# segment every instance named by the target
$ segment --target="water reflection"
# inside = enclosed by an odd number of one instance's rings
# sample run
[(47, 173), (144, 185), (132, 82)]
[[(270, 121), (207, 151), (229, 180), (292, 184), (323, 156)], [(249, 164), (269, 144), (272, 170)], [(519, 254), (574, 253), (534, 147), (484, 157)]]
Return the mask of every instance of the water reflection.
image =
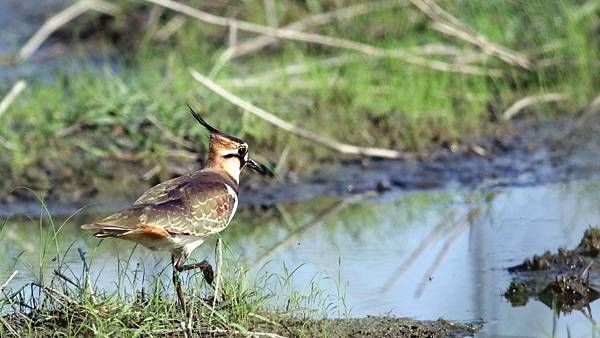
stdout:
[[(524, 336), (567, 335), (567, 326), (572, 336), (588, 336), (595, 330), (589, 317), (577, 311), (556, 318), (552, 310), (538, 300), (529, 300), (525, 306), (513, 307), (502, 295), (512, 280), (505, 268), (519, 263), (526, 257), (549, 250), (576, 245), (587, 226), (598, 224), (600, 209), (597, 199), (600, 181), (580, 181), (567, 184), (512, 188), (486, 193), (460, 190), (406, 193), (393, 192), (377, 197), (364, 196), (347, 200), (324, 199), (281, 205), (262, 212), (247, 210), (240, 213), (223, 235), (229, 257), (235, 257), (236, 263), (248, 266), (255, 275), (295, 270), (291, 283), (298, 289), (304, 290), (317, 280), (325, 293), (341, 297), (341, 303), (333, 307), (333, 315), (343, 314), (348, 309), (355, 316), (392, 314), (423, 319), (483, 320), (487, 323), (479, 336), (506, 335)], [(166, 253), (154, 253), (140, 247), (133, 250), (133, 244), (116, 240), (100, 242), (75, 226), (97, 216), (80, 215), (67, 222), (54, 243), (49, 224), (41, 226), (38, 220), (9, 219), (3, 231), (0, 243), (2, 252), (0, 280), (7, 278), (15, 268), (21, 271), (16, 283), (49, 276), (52, 272), (49, 262), (56, 258), (56, 251), (63, 252), (70, 247), (68, 254), (59, 258), (71, 266), (72, 275), (80, 275), (81, 259), (76, 248), (82, 248), (93, 262), (92, 275), (101, 273), (97, 286), (111, 290), (122, 284), (112, 278), (125, 266), (142, 271), (147, 276), (159, 274), (168, 267), (169, 259)], [(213, 242), (208, 242), (195, 253), (196, 259), (212, 258)], [(598, 304), (592, 303), (589, 311), (598, 312)], [(55, 221), (55, 228), (61, 227), (62, 221)], [(139, 280), (130, 280), (128, 285), (135, 285)], [(40, 265), (41, 260), (46, 262), (46, 267)]]

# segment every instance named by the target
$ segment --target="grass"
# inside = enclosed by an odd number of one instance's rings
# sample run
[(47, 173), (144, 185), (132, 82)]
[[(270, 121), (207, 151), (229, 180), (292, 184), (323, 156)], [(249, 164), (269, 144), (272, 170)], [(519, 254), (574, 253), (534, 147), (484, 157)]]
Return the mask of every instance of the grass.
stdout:
[[(385, 317), (351, 318), (351, 304), (360, 305), (360, 301), (347, 301), (346, 290), (352, 282), (355, 288), (363, 276), (343, 273), (348, 267), (361, 262), (348, 255), (346, 243), (364, 244), (373, 243), (396, 250), (405, 245), (383, 234), (405, 232), (409, 224), (428, 228), (432, 219), (452, 220), (452, 211), (446, 206), (463, 201), (451, 193), (432, 196), (424, 193), (411, 193), (395, 202), (370, 202), (351, 205), (335, 214), (293, 243), (317, 240), (340, 245), (340, 252), (336, 256), (335, 249), (322, 258), (324, 265), (315, 262), (279, 264), (281, 256), (274, 256), (264, 265), (253, 263), (267, 253), (269, 248), (283, 240), (323, 211), (332, 209), (333, 198), (281, 206), (278, 212), (272, 209), (260, 213), (244, 210), (222, 234), (225, 243), (223, 277), (223, 301), (213, 310), (211, 304), (202, 301), (215, 293), (203, 280), (200, 272), (183, 273), (187, 304), (192, 309), (193, 333), (199, 335), (224, 335), (242, 332), (239, 336), (251, 336), (250, 332), (274, 333), (295, 337), (345, 337), (360, 333), (379, 337), (383, 331), (393, 336), (405, 336), (418, 330), (422, 336), (447, 336), (456, 330), (473, 330), (458, 323), (443, 321), (428, 322), (399, 318), (392, 320)], [(167, 252), (154, 254), (129, 242), (114, 240), (101, 241), (75, 227), (98, 216), (76, 213), (65, 219), (54, 219), (42, 199), (40, 216), (27, 220), (11, 217), (0, 223), (0, 250), (5, 253), (0, 259), (0, 286), (15, 268), (20, 272), (10, 283), (6, 294), (0, 296), (0, 336), (184, 336), (187, 331), (180, 326), (191, 318), (176, 307)], [(207, 255), (212, 260), (213, 237), (193, 254), (200, 261)], [(328, 260), (336, 263), (322, 270)], [(468, 333), (455, 333), (462, 337)]]
[[(42, 200), (43, 213), (39, 220), (31, 220), (40, 226), (36, 247), (39, 253), (37, 261), (30, 265), (32, 281), (12, 281), (0, 300), (0, 336), (119, 336), (136, 337), (168, 336), (207, 335), (244, 335), (279, 333), (284, 335), (303, 336), (306, 329), (303, 318), (325, 317), (334, 312), (338, 303), (318, 287), (324, 276), (316, 275), (307, 285), (305, 290), (291, 287), (293, 275), (300, 267), (290, 270), (285, 268), (280, 276), (263, 270), (252, 276), (244, 265), (234, 259), (231, 251), (226, 246), (220, 296), (222, 300), (213, 307), (210, 300), (214, 293), (213, 288), (207, 285), (199, 273), (186, 273), (183, 281), (189, 313), (183, 313), (176, 304), (168, 266), (156, 266), (150, 271), (134, 257), (135, 247), (126, 257), (119, 257), (118, 250), (113, 263), (96, 261), (102, 242), (86, 253), (77, 248), (77, 241), (70, 241), (61, 231), (70, 218), (56, 225)], [(9, 238), (1, 236), (6, 245)], [(28, 266), (27, 262), (21, 262), (19, 266)], [(19, 271), (23, 275), (29, 275), (26, 271)]]
[[(283, 176), (287, 170), (310, 172), (320, 160), (338, 157), (330, 151), (301, 140), (235, 108), (193, 81), (188, 72), (189, 66), (207, 74), (226, 47), (228, 30), (199, 23), (190, 18), (168, 41), (158, 42), (151, 36), (175, 15), (167, 10), (155, 23), (134, 21), (134, 17), (148, 18), (150, 6), (120, 1), (125, 9), (123, 15), (103, 26), (101, 32), (88, 36), (100, 22), (91, 14), (65, 27), (58, 36), (79, 52), (84, 61), (82, 71), (56, 70), (51, 80), (29, 79), (30, 87), (1, 118), (0, 136), (9, 142), (0, 154), (1, 189), (6, 190), (19, 185), (28, 185), (40, 191), (58, 190), (71, 191), (83, 186), (97, 188), (101, 177), (111, 182), (115, 172), (135, 169), (138, 175), (131, 179), (139, 185), (139, 172), (151, 170), (150, 181), (154, 183), (195, 167), (196, 155), (205, 151), (206, 134), (188, 115), (184, 104), (190, 103), (210, 121), (226, 132), (248, 139), (253, 153), (277, 167)], [(214, 79), (242, 97), (294, 124), (346, 143), (393, 148), (409, 152), (423, 152), (450, 144), (464, 144), (506, 123), (498, 121), (499, 114), (520, 98), (547, 92), (564, 92), (569, 98), (558, 103), (534, 105), (525, 111), (541, 117), (576, 113), (598, 94), (600, 62), (597, 33), (599, 8), (595, 1), (454, 1), (439, 2), (443, 8), (492, 41), (524, 54), (537, 64), (533, 70), (527, 71), (491, 57), (479, 65), (501, 70), (501, 77), (447, 73), (388, 59), (370, 59), (358, 55), (359, 61), (336, 67), (319, 67), (320, 60), (350, 52), (295, 42), (285, 42), (227, 63)], [(465, 52), (478, 52), (477, 48), (435, 31), (426, 16), (410, 5), (376, 12), (312, 29), (318, 33), (350, 39), (386, 48), (412, 49), (433, 44), (451, 45)], [(335, 8), (334, 1), (281, 2), (275, 5), (281, 24)], [(258, 23), (266, 23), (262, 0), (252, 0), (228, 7), (217, 5), (205, 10)], [(230, 79), (248, 79), (298, 63), (314, 64), (305, 74), (278, 76), (249, 87), (228, 86)], [(430, 56), (435, 59), (453, 61), (450, 57)], [(193, 152), (181, 143), (196, 145)], [(77, 185), (69, 186), (72, 177), (76, 177)], [(190, 1), (192, 5), (202, 8), (202, 3)], [(96, 61), (99, 57), (105, 61), (99, 67)], [(249, 36), (240, 32), (240, 39)]]

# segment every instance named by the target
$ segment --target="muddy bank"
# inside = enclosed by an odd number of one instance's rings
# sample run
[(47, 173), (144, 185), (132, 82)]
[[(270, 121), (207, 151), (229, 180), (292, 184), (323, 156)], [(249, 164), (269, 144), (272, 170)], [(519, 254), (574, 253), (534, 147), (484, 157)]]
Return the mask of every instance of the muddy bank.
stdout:
[[(377, 338), (392, 337), (430, 338), (448, 338), (471, 337), (482, 328), (480, 323), (469, 324), (454, 322), (441, 319), (433, 321), (422, 321), (405, 318), (389, 317), (370, 317), (363, 318), (317, 320), (313, 319), (284, 321), (275, 325), (262, 323), (250, 329), (249, 333), (243, 333), (234, 329), (206, 329), (200, 328), (191, 330), (192, 336), (213, 337), (236, 337), (259, 336), (288, 337), (370, 337)], [(45, 322), (49, 327), (36, 331), (42, 335), (45, 330), (50, 330), (54, 333), (52, 326), (58, 325), (55, 329), (60, 331), (65, 324), (60, 318), (61, 313), (55, 313), (50, 323), (46, 317)], [(155, 332), (151, 330), (147, 333), (173, 337), (189, 337), (188, 330), (160, 330)], [(18, 332), (23, 320), (16, 315), (12, 314), (3, 316), (4, 323), (9, 323)], [(31, 319), (43, 322), (45, 321), (35, 316)], [(256, 335), (251, 334), (256, 331)]]
[[(370, 191), (441, 189), (449, 185), (495, 189), (506, 186), (533, 185), (594, 176), (600, 173), (600, 162), (595, 160), (600, 154), (600, 141), (595, 136), (595, 128), (600, 122), (595, 117), (583, 123), (577, 119), (556, 119), (519, 121), (509, 126), (500, 127), (489, 136), (460, 147), (447, 146), (426, 154), (416, 154), (413, 160), (350, 159), (323, 163), (313, 174), (305, 176), (294, 172), (288, 172), (276, 179), (267, 180), (255, 175), (246, 174), (242, 179), (242, 192), (241, 207), (258, 206), (268, 206), (280, 202), (306, 200), (319, 196), (341, 196)], [(138, 162), (126, 160), (81, 162), (74, 159), (68, 162), (58, 159), (49, 159), (37, 167), (30, 167), (30, 187), (44, 195), (51, 208), (59, 214), (68, 214), (85, 204), (95, 205), (99, 211), (116, 209), (118, 204), (129, 202), (160, 180), (155, 176), (143, 178), (150, 169)], [(39, 207), (30, 191), (19, 189), (0, 192), (0, 214), (19, 212), (39, 211)], [(196, 160), (180, 160), (173, 166), (180, 169), (171, 176), (198, 169), (203, 155), (199, 154)], [(114, 196), (118, 196), (121, 200), (115, 201)]]
[[(288, 327), (296, 328), (302, 332), (303, 336), (312, 337), (323, 336), (325, 331), (329, 337), (403, 337), (426, 338), (461, 337), (472, 336), (481, 328), (481, 324), (466, 324), (448, 321), (441, 319), (433, 321), (421, 321), (407, 318), (387, 317), (370, 317), (363, 318), (340, 319), (328, 320), (309, 320), (289, 323)], [(280, 334), (285, 335), (285, 331), (280, 332)]]
[(589, 304), (600, 297), (598, 286), (600, 282), (600, 228), (589, 228), (584, 234), (578, 246), (573, 249), (560, 248), (556, 253), (546, 252), (541, 255), (535, 255), (531, 258), (527, 258), (520, 264), (507, 269), (514, 276), (504, 295), (509, 300), (513, 306), (525, 306), (530, 298), (537, 299), (552, 309), (565, 313), (569, 313), (574, 310), (588, 310)]

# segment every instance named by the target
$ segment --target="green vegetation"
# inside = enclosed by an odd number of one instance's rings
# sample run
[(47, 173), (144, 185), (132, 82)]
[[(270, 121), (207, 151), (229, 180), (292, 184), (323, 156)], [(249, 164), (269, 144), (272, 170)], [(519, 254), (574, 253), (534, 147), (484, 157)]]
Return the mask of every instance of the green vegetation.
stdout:
[[(330, 199), (309, 205), (299, 204), (282, 207), (288, 214), (276, 220), (270, 213), (243, 212), (224, 233), (223, 263), (220, 288), (221, 302), (212, 307), (211, 298), (215, 293), (214, 288), (206, 284), (200, 272), (191, 271), (182, 274), (187, 304), (192, 313), (183, 313), (176, 305), (167, 253), (152, 253), (129, 242), (114, 240), (100, 240), (82, 233), (77, 226), (95, 216), (77, 213), (65, 219), (54, 219), (43, 203), (41, 217), (30, 220), (11, 217), (0, 223), (0, 248), (5, 254), (0, 259), (0, 285), (7, 281), (8, 287), (0, 292), (0, 336), (61, 336), (70, 337), (91, 336), (148, 337), (214, 335), (219, 336), (257, 336), (275, 333), (287, 337), (345, 337), (358, 334), (377, 337), (386, 332), (392, 336), (442, 337), (472, 335), (479, 326), (445, 321), (423, 321), (388, 317), (350, 318), (350, 310), (345, 299), (346, 277), (340, 271), (316, 272), (313, 276), (304, 265), (279, 267), (275, 258), (267, 265), (248, 263), (264, 254), (263, 250), (281, 242), (281, 237), (296, 233), (311, 214), (320, 214)], [(334, 214), (316, 229), (332, 243), (337, 233), (335, 222), (348, 230), (347, 236), (362, 238), (366, 228), (379, 226), (381, 219), (373, 219), (372, 205), (353, 205)], [(429, 212), (444, 217), (447, 212), (443, 204), (454, 199), (450, 195), (428, 199), (426, 194), (416, 193), (403, 198), (398, 202), (379, 206), (376, 210), (419, 223)], [(207, 256), (212, 261), (212, 239), (194, 253), (192, 260)], [(427, 211), (416, 216), (406, 210), (399, 212), (399, 204), (408, 204)], [(16, 270), (18, 274), (10, 281), (9, 276)], [(286, 217), (290, 223), (284, 226)]]
[[(346, 143), (393, 148), (408, 152), (423, 151), (450, 144), (464, 144), (494, 128), (505, 125), (500, 116), (512, 103), (526, 96), (554, 92), (565, 94), (564, 101), (536, 104), (526, 109), (538, 115), (573, 113), (585, 106), (600, 90), (598, 74), (600, 70), (598, 3), (594, 1), (473, 1), (439, 1), (440, 6), (487, 39), (527, 57), (533, 64), (531, 71), (481, 53), (482, 49), (435, 30), (432, 20), (412, 4), (394, 6), (307, 29), (312, 32), (361, 42), (387, 49), (398, 48), (429, 59), (452, 63), (469, 62), (487, 71), (499, 70), (499, 76), (444, 72), (390, 58), (373, 58), (346, 50), (285, 40), (226, 62), (215, 77), (215, 81), (245, 99), (298, 126)], [(190, 117), (184, 104), (189, 103), (220, 129), (248, 139), (255, 154), (276, 164), (281, 174), (290, 169), (304, 171), (312, 169), (314, 161), (331, 157), (335, 153), (289, 134), (231, 105), (193, 80), (188, 71), (189, 66), (207, 75), (227, 47), (228, 29), (204, 24), (190, 18), (166, 40), (156, 39), (156, 33), (178, 14), (169, 10), (159, 13), (149, 4), (119, 0), (124, 12), (114, 20), (100, 20), (91, 12), (64, 27), (57, 35), (86, 59), (83, 71), (58, 70), (51, 81), (30, 79), (30, 86), (0, 119), (0, 136), (4, 139), (0, 153), (1, 191), (24, 185), (47, 192), (50, 188), (73, 192), (72, 185), (91, 189), (99, 186), (98, 176), (112, 180), (121, 171), (135, 171), (137, 183), (143, 173), (154, 182), (188, 170), (195, 165), (196, 153), (205, 150), (206, 134)], [(276, 1), (275, 12), (280, 26), (309, 16), (351, 5), (334, 1)], [(229, 7), (190, 0), (189, 4), (215, 14), (267, 24), (263, 0), (251, 0)], [(323, 60), (340, 56), (346, 58), (353, 55), (354, 59), (337, 66), (325, 66)], [(284, 67), (297, 64), (310, 65), (304, 73), (286, 74)], [(242, 41), (256, 35), (237, 31), (237, 40)], [(96, 60), (100, 55), (106, 62), (98, 69)], [(6, 92), (11, 84), (4, 84), (0, 92)]]
[[(319, 278), (314, 278), (306, 290), (299, 290), (291, 286), (292, 271), (285, 270), (281, 276), (261, 271), (251, 277), (244, 265), (230, 259), (232, 253), (226, 249), (221, 275), (219, 300), (213, 307), (212, 300), (215, 289), (204, 282), (201, 273), (185, 273), (184, 283), (189, 312), (184, 314), (177, 306), (171, 284), (169, 267), (158, 264), (146, 271), (147, 265), (136, 263), (136, 247), (125, 257), (113, 256), (114, 262), (97, 261), (102, 244), (90, 245), (86, 252), (78, 248), (78, 236), (73, 237), (73, 221), (71, 216), (58, 225), (41, 202), (46, 214), (39, 219), (23, 226), (33, 229), (38, 222), (39, 234), (28, 238), (36, 242), (34, 248), (28, 247), (17, 256), (14, 265), (22, 269), (29, 266), (31, 271), (19, 271), (16, 280), (4, 276), (8, 289), (3, 286), (0, 304), (0, 336), (110, 336), (114, 335), (127, 337), (172, 335), (183, 336), (188, 333), (214, 335), (252, 335), (252, 331), (277, 332), (287, 335), (304, 336), (305, 324), (300, 320), (309, 316), (322, 318), (335, 310), (336, 302), (319, 290)], [(4, 248), (10, 252), (22, 243), (11, 244), (9, 231), (4, 231), (15, 222), (7, 218), (3, 224), (0, 239)], [(34, 260), (19, 261), (24, 253), (38, 253)], [(315, 321), (312, 326), (324, 330), (328, 327)]]

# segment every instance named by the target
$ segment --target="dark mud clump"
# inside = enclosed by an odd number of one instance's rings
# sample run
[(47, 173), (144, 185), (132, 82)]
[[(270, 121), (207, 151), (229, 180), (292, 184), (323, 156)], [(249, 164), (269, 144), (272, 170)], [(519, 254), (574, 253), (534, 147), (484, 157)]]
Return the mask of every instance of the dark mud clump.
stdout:
[(589, 280), (576, 276), (571, 276), (569, 277), (561, 277), (551, 283), (539, 293), (539, 300), (551, 308), (554, 308), (563, 312), (567, 313), (573, 310), (579, 310), (584, 308), (590, 303), (598, 298), (600, 295), (597, 291), (590, 287)]
[(588, 228), (585, 232), (583, 237), (576, 250), (580, 253), (592, 257), (597, 257), (600, 252), (600, 228)]
[(532, 279), (521, 282), (513, 280), (507, 289), (504, 295), (510, 302), (513, 307), (525, 306), (531, 298), (537, 299), (550, 308), (558, 312), (569, 313), (575, 310), (580, 310), (585, 308), (592, 302), (599, 298), (600, 294), (596, 290), (592, 288), (588, 279), (580, 276), (572, 275), (574, 276), (561, 276), (550, 282)]
[(504, 295), (506, 299), (508, 299), (513, 307), (523, 306), (527, 304), (530, 295), (529, 294), (527, 285), (524, 283), (513, 281), (509, 286)]
[(600, 293), (591, 287), (589, 280), (579, 276), (562, 276), (549, 283), (538, 280), (529, 280), (521, 282), (513, 280), (504, 294), (513, 307), (523, 306), (526, 305), (530, 298), (537, 299), (550, 308), (563, 313), (569, 313), (574, 310), (581, 310), (600, 297)]
[(589, 228), (585, 232), (578, 246), (574, 250), (560, 249), (554, 254), (548, 252), (525, 259), (523, 263), (509, 268), (508, 270), (515, 275), (504, 295), (514, 306), (524, 306), (531, 297), (537, 299), (552, 309), (565, 313), (586, 308), (589, 304), (600, 297), (600, 293), (590, 286), (590, 280), (600, 280), (600, 261), (597, 256), (600, 251), (600, 228)]
[(509, 272), (515, 273), (528, 271), (532, 272), (539, 271), (537, 272), (546, 271), (556, 273), (582, 272), (585, 268), (594, 271), (600, 271), (600, 260), (597, 259), (600, 252), (600, 228), (588, 228), (585, 232), (579, 244), (575, 249), (571, 250), (561, 248), (554, 254), (548, 251), (541, 255), (535, 255), (531, 258), (527, 258), (521, 264), (508, 268)]
[[(366, 317), (364, 318), (334, 319), (322, 320), (306, 320), (289, 323), (288, 328), (301, 331), (303, 336), (314, 337), (328, 336), (329, 337), (403, 337), (426, 338), (461, 337), (472, 336), (480, 329), (481, 325), (477, 324), (465, 324), (448, 321), (440, 319), (433, 321), (423, 321), (405, 318), (387, 317)], [(281, 334), (286, 334), (286, 332), (281, 332)]]

